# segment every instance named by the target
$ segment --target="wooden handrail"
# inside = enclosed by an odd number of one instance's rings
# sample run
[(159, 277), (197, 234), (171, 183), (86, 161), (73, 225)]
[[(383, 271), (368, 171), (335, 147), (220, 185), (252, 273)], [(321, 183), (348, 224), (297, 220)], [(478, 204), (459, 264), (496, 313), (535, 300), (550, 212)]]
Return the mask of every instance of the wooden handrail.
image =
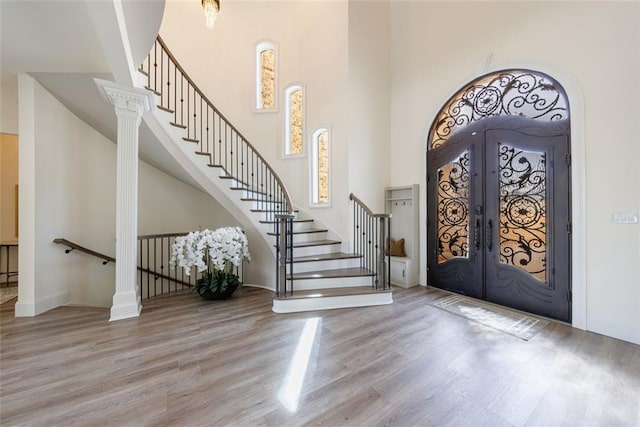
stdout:
[(357, 204), (361, 206), (366, 213), (375, 218), (391, 218), (391, 214), (385, 213), (374, 213), (365, 203), (352, 193), (350, 193), (349, 198)]
[(137, 270), (154, 276), (155, 280), (159, 278), (175, 282), (184, 286), (190, 287), (194, 286), (190, 283), (182, 281), (164, 274), (155, 272), (147, 268), (137, 267)]
[(65, 250), (65, 253), (69, 253), (73, 250), (77, 250), (98, 258), (102, 259), (104, 264), (111, 262), (115, 263), (116, 259), (107, 255), (102, 254), (93, 250), (86, 248), (68, 240), (63, 238), (57, 238), (52, 241), (57, 244), (61, 244), (69, 247), (70, 249)]
[[(82, 246), (63, 238), (57, 238), (52, 241), (57, 244), (61, 244), (71, 248), (64, 251), (69, 254), (74, 249), (92, 256), (102, 259), (105, 266), (109, 262), (116, 262), (115, 258), (108, 256)], [(160, 278), (172, 281), (185, 286), (192, 287), (193, 285), (189, 283), (149, 269), (138, 266), (137, 270), (153, 275), (156, 279)], [(141, 240), (146, 238), (161, 237), (168, 237), (185, 235), (188, 233), (166, 233), (168, 234), (163, 234), (143, 236), (139, 236), (138, 239)]]
[(287, 213), (294, 214), (294, 209), (291, 197), (288, 190), (280, 178), (275, 171), (267, 161), (254, 147), (213, 104), (193, 81), (182, 67), (173, 54), (168, 48), (162, 38), (158, 34), (157, 41), (182, 75), (198, 94), (215, 113), (219, 115), (225, 122), (257, 156), (270, 172), (280, 187), (285, 199)]
[(136, 238), (139, 240), (151, 239), (155, 238), (176, 237), (184, 236), (188, 234), (188, 232), (183, 232), (179, 233), (170, 233), (158, 234), (140, 235)]

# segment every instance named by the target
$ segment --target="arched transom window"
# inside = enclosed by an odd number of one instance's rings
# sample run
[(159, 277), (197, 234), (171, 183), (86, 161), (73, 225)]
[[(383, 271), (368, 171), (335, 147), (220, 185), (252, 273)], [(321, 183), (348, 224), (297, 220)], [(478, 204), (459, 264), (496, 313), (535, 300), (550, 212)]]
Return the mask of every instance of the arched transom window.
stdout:
[(566, 95), (559, 84), (549, 76), (545, 74), (528, 70), (505, 70), (486, 75), (475, 80), (455, 94), (444, 106), (438, 114), (431, 129), (429, 149), (437, 148), (446, 142), (448, 138), (464, 127), (485, 118), (501, 116), (520, 116), (537, 120), (555, 121), (569, 119), (569, 105)]

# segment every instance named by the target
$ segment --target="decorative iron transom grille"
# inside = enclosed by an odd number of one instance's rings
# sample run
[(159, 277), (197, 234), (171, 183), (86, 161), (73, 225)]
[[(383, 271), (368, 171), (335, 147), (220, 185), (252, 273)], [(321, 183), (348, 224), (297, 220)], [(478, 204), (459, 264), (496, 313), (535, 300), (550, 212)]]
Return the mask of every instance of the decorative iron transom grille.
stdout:
[(559, 84), (549, 76), (539, 73), (526, 70), (509, 70), (495, 73), (479, 78), (455, 94), (440, 111), (432, 128), (430, 139), (429, 149), (437, 148), (459, 130), (470, 124), (489, 117), (506, 116), (520, 116), (532, 119), (551, 121), (567, 119), (569, 115), (568, 101)]

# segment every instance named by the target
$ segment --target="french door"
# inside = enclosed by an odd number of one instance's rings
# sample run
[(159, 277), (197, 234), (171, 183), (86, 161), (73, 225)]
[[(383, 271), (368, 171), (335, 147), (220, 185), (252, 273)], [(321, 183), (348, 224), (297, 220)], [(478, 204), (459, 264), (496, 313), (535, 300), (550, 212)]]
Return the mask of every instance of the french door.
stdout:
[(428, 284), (434, 286), (525, 311), (565, 321), (571, 321), (570, 270), (570, 178), (569, 135), (556, 130), (552, 124), (531, 126), (528, 122), (513, 117), (509, 126), (471, 126), (452, 137), (443, 145), (428, 151), (427, 240)]

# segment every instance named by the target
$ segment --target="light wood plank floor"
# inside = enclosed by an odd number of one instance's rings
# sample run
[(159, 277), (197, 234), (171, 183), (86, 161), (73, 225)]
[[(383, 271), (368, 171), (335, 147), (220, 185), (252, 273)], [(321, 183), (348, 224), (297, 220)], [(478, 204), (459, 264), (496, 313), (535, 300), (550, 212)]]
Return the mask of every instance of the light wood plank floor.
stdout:
[[(396, 289), (394, 305), (285, 315), (271, 313), (271, 292), (245, 287), (229, 302), (206, 302), (191, 294), (159, 298), (145, 303), (141, 318), (109, 323), (109, 310), (71, 307), (61, 307), (34, 318), (13, 318), (13, 303), (1, 305), (0, 425), (5, 426), (105, 425), (250, 426), (345, 425), (362, 426), (393, 425), (402, 426), (605, 425), (636, 426), (640, 424), (640, 347), (554, 322), (528, 342), (469, 321), (427, 304), (441, 292), (426, 288)], [(279, 400), (295, 350), (308, 362), (297, 403), (295, 380), (288, 400)], [(302, 330), (313, 332), (312, 324), (318, 327), (308, 340), (301, 339)]]

